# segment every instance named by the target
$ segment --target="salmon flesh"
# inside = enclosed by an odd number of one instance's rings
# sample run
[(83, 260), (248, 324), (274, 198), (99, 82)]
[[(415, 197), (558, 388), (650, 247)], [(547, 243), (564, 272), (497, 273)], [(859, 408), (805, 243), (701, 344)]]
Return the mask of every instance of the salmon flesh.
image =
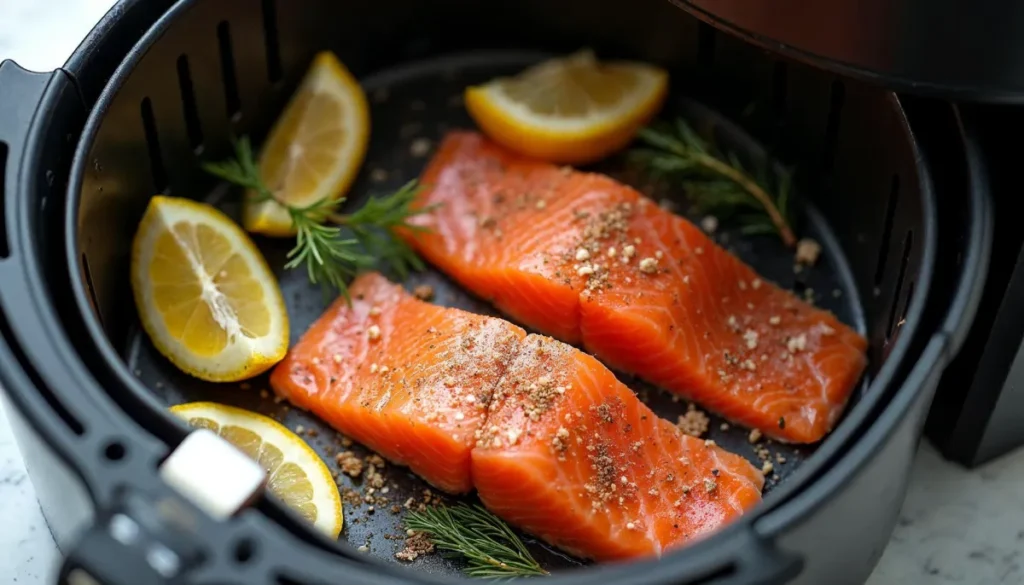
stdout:
[(760, 502), (765, 477), (750, 462), (713, 444), (682, 433), (675, 425), (655, 415), (599, 361), (567, 344), (542, 335), (530, 334), (506, 321), (422, 302), (377, 273), (362, 274), (350, 287), (352, 303), (339, 298), (302, 337), (270, 375), (274, 392), (397, 464), (405, 465), (440, 490), (459, 495), (476, 490), (481, 502), (496, 515), (562, 549), (585, 559), (609, 560), (658, 555), (711, 534)]
[(585, 349), (613, 369), (638, 376), (777, 440), (794, 443), (814, 443), (832, 431), (866, 365), (867, 339), (826, 311), (815, 307), (765, 279), (685, 219), (668, 212), (632, 188), (600, 174), (582, 172), (516, 156), (476, 132), (459, 131), (448, 133), (422, 176), (417, 206), (439, 205), (414, 221), (430, 231), (403, 234), (410, 244), (433, 265), (520, 324)]

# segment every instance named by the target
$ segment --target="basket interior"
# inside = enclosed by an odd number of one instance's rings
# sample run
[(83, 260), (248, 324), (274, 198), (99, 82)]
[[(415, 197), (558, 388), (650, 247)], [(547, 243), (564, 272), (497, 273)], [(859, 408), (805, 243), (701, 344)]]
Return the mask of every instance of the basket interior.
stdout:
[[(166, 27), (155, 43), (111, 80), (85, 136), (81, 189), (69, 196), (71, 216), (77, 218), (72, 274), (81, 274), (79, 305), (100, 336), (92, 342), (113, 348), (119, 358), (103, 366), (131, 373), (161, 404), (214, 399), (271, 414), (293, 428), (299, 425), (320, 431), (311, 444), (330, 462), (338, 436), (316, 419), (260, 396), (265, 377), (240, 385), (209, 385), (181, 374), (155, 351), (139, 327), (128, 279), (132, 235), (151, 195), (161, 193), (212, 201), (237, 217), (239, 196), (199, 170), (199, 162), (227, 156), (230, 136), (249, 135), (258, 144), (317, 50), (332, 49), (361, 80), (371, 98), (373, 129), (369, 154), (350, 198), (355, 206), (370, 195), (387, 192), (418, 175), (427, 159), (410, 155), (409, 143), (421, 137), (436, 142), (447, 129), (473, 126), (457, 98), (465, 85), (516, 71), (542, 57), (590, 46), (603, 58), (620, 57), (652, 61), (670, 69), (674, 84), (664, 114), (689, 117), (698, 127), (714, 126), (717, 140), (749, 160), (768, 155), (797, 169), (798, 192), (803, 201), (798, 230), (824, 244), (823, 258), (814, 268), (795, 273), (792, 253), (771, 237), (746, 238), (726, 226), (716, 237), (766, 277), (801, 292), (863, 332), (870, 339), (869, 368), (850, 406), (877, 391), (871, 384), (906, 328), (904, 318), (922, 267), (926, 194), (911, 139), (897, 102), (890, 94), (792, 63), (713, 31), (665, 0), (635, 0), (594, 4), (583, 0), (482, 3), (464, 0), (425, 3), (409, 0), (260, 2), (205, 0), (180, 3), (158, 26)], [(293, 343), (326, 306), (319, 290), (306, 282), (304, 273), (282, 271), (288, 241), (256, 240), (279, 277), (289, 310)], [(399, 533), (400, 514), (370, 514), (365, 503), (347, 508), (344, 540), (356, 547), (368, 542), (371, 553), (390, 560), (401, 545), (384, 536)], [(428, 281), (438, 292), (435, 302), (494, 315), (493, 309), (430, 269), (409, 279), (409, 286)], [(766, 491), (786, 482), (816, 448), (771, 445), (771, 452), (784, 457)], [(685, 411), (685, 405), (638, 381), (624, 378), (659, 414), (671, 419)], [(709, 436), (727, 448), (757, 460), (743, 428), (725, 428), (713, 417)], [(404, 471), (390, 470), (395, 503), (425, 486)], [(530, 543), (549, 567), (575, 566), (577, 561)], [(418, 559), (415, 563), (444, 573), (458, 568), (438, 555)], [(630, 180), (615, 159), (598, 168)], [(386, 181), (372, 181), (373, 169), (387, 170)]]

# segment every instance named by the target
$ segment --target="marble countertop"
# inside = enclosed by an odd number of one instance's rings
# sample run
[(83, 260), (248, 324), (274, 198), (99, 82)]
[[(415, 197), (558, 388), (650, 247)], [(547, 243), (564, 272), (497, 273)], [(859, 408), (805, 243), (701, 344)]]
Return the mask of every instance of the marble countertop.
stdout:
[[(907, 498), (891, 541), (867, 585), (925, 585), (957, 583), (972, 585), (1019, 585), (1024, 583), (1024, 449), (970, 472), (943, 460), (929, 444), (923, 443), (917, 455)], [(0, 518), (5, 526), (0, 535), (0, 584), (41, 585), (52, 583), (60, 557), (40, 511), (21, 456), (0, 403)], [(60, 65), (113, 1), (109, 0), (0, 0), (0, 59), (13, 58), (26, 68), (43, 71)]]

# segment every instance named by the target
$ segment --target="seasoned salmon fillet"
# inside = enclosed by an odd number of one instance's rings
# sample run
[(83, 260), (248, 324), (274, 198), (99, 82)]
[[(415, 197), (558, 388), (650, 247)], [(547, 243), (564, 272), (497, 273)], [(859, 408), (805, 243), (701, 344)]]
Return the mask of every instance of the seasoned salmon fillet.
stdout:
[(603, 175), (581, 172), (516, 156), (477, 133), (458, 131), (446, 136), (422, 177), (418, 206), (439, 204), (438, 208), (413, 220), (430, 231), (403, 234), (412, 246), (432, 264), (524, 326), (580, 346), (616, 370), (634, 374), (781, 441), (801, 443), (817, 442), (833, 428), (866, 365), (866, 339), (827, 311), (815, 307), (761, 277), (753, 269), (716, 244), (693, 224), (659, 207), (632, 188)]
[(273, 390), (297, 406), (315, 414), (335, 428), (397, 464), (405, 465), (436, 487), (451, 494), (471, 491), (470, 454), (476, 440), (475, 433), (485, 419), (488, 394), (504, 373), (506, 363), (526, 334), (522, 329), (502, 320), (423, 303), (375, 272), (357, 279), (350, 288), (351, 307), (340, 297), (304, 334), (299, 342), (275, 368), (270, 380)]
[(600, 362), (571, 346), (541, 335), (529, 335), (498, 385), (491, 403), (489, 416), (472, 457), (472, 475), (480, 498), (489, 509), (513, 524), (577, 555), (605, 561), (661, 554), (664, 550), (696, 540), (734, 519), (760, 501), (764, 478), (749, 462), (708, 442), (683, 434), (676, 426), (654, 414)]
[(351, 286), (352, 304), (338, 299), (301, 338), (270, 376), (274, 391), (397, 464), (403, 464), (441, 490), (458, 495), (476, 489), (483, 504), (504, 519), (558, 547), (587, 559), (606, 560), (656, 555), (708, 535), (759, 503), (765, 478), (750, 462), (711, 443), (686, 435), (669, 422), (658, 418), (600, 362), (570, 346), (546, 336), (530, 335), (503, 320), (437, 306), (418, 300), (377, 273), (360, 276)]

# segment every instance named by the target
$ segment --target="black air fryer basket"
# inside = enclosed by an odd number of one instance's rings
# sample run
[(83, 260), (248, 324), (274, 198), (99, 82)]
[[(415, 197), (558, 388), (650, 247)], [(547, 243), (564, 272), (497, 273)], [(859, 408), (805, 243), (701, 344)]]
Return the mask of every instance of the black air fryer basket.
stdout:
[[(870, 342), (868, 371), (838, 427), (817, 446), (771, 448), (784, 456), (757, 509), (705, 540), (656, 560), (600, 565), (582, 564), (527, 538), (531, 550), (552, 572), (551, 583), (857, 583), (866, 579), (887, 542), (900, 507), (922, 423), (940, 375), (958, 348), (974, 311), (987, 266), (989, 207), (985, 169), (977, 155), (971, 119), (946, 102), (905, 97), (796, 63), (714, 30), (665, 0), (542, 2), (295, 0), (126, 0), (110, 11), (63, 68), (48, 74), (29, 73), (7, 61), (0, 68), (0, 380), (44, 513), (66, 558), (61, 579), (90, 576), (102, 584), (189, 583), (406, 583), (458, 579), (460, 563), (434, 554), (407, 564), (394, 560), (401, 517), (346, 504), (346, 528), (338, 542), (327, 541), (269, 495), (226, 520), (213, 520), (160, 480), (156, 469), (190, 431), (165, 408), (185, 401), (212, 400), (235, 404), (321, 431), (310, 444), (325, 456), (335, 434), (318, 420), (259, 396), (265, 377), (243, 386), (205, 384), (179, 373), (155, 351), (137, 323), (128, 280), (130, 242), (149, 197), (159, 192), (210, 201), (237, 215), (239, 195), (200, 171), (199, 162), (226, 157), (231, 136), (248, 135), (259, 143), (318, 50), (331, 49), (357, 75), (371, 99), (372, 134), (367, 160), (350, 198), (353, 205), (416, 177), (427, 160), (410, 155), (410, 141), (472, 125), (457, 97), (466, 86), (587, 45), (603, 58), (622, 57), (652, 61), (668, 68), (674, 82), (665, 114), (685, 116), (751, 162), (769, 157), (798, 169), (799, 230), (823, 244), (823, 259), (812, 270), (794, 272), (792, 253), (771, 237), (745, 238), (727, 229), (717, 237), (765, 276), (803, 293), (864, 333)], [(282, 283), (295, 340), (326, 306), (303, 273), (280, 270), (286, 243), (257, 240)], [(492, 313), (490, 308), (429, 269), (407, 281), (434, 285), (439, 303)], [(722, 429), (715, 418), (709, 437), (757, 461), (744, 429)], [(660, 415), (673, 418), (684, 409), (656, 390), (626, 379)], [(426, 485), (399, 469), (388, 470), (396, 504)], [(387, 182), (370, 181), (373, 168), (387, 169)], [(614, 174), (621, 170), (613, 160), (599, 169)]]

